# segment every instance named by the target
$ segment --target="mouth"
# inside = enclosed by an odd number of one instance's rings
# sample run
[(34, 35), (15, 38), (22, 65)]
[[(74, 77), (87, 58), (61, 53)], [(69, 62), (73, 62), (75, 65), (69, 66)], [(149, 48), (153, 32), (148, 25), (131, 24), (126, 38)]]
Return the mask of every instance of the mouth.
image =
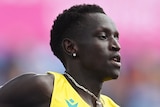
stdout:
[(119, 68), (121, 67), (121, 59), (120, 54), (115, 54), (117, 55), (113, 55), (111, 58), (111, 61), (113, 65)]

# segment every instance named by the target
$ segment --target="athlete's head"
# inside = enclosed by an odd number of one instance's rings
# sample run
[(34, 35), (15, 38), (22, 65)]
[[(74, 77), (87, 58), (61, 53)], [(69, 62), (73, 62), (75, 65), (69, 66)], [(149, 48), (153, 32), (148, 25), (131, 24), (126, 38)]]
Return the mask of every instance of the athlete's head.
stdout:
[(64, 38), (68, 37), (72, 38), (76, 38), (76, 36), (82, 36), (80, 35), (76, 35), (81, 33), (81, 27), (83, 27), (83, 22), (85, 19), (86, 14), (91, 13), (101, 13), (105, 14), (105, 13), (101, 7), (97, 5), (93, 4), (94, 5), (84, 4), (82, 5), (76, 5), (66, 10), (64, 10), (62, 14), (59, 14), (59, 15), (55, 21), (54, 20), (54, 25), (52, 26), (51, 33), (51, 37), (50, 44), (51, 48), (54, 53), (55, 57), (56, 55), (64, 64), (64, 58), (62, 46), (62, 42)]
[(119, 38), (119, 34), (117, 29), (114, 23), (105, 13), (102, 8), (96, 5), (88, 5), (84, 4), (82, 5), (78, 5), (74, 6), (60, 14), (54, 22), (54, 24), (51, 31), (51, 41), (50, 43), (52, 50), (56, 56), (60, 59), (68, 71), (73, 70), (78, 70), (85, 75), (89, 75), (97, 78), (101, 81), (103, 81), (111, 79), (115, 79), (119, 76), (121, 63), (120, 62), (120, 52), (119, 54), (120, 49)]

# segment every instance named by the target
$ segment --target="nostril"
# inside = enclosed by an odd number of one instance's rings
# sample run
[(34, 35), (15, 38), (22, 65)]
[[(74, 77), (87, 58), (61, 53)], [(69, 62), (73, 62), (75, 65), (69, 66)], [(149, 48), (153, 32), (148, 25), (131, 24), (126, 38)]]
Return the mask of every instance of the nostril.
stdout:
[(121, 48), (117, 45), (112, 45), (112, 49), (111, 47), (112, 51), (119, 51), (120, 49)]
[(115, 39), (111, 39), (110, 43), (109, 44), (110, 50), (113, 51), (120, 51), (120, 46), (119, 42)]

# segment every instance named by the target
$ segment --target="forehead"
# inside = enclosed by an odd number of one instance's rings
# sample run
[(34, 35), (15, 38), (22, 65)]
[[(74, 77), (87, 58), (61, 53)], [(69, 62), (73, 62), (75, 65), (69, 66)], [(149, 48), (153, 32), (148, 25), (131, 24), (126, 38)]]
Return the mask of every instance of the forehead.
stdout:
[(74, 39), (78, 42), (76, 43), (81, 42), (82, 42), (90, 40), (91, 37), (97, 33), (101, 31), (107, 31), (114, 34), (117, 33), (118, 33), (118, 31), (113, 21), (106, 15), (102, 13), (90, 13), (85, 15), (83, 20), (80, 25), (82, 26), (78, 27), (76, 28), (78, 29), (72, 31), (75, 32), (74, 36), (72, 36), (76, 38)]
[(85, 19), (84, 23), (85, 21), (86, 28), (89, 32), (90, 29), (91, 31), (94, 30), (102, 28), (105, 29), (110, 30), (112, 32), (118, 32), (116, 27), (113, 21), (106, 15), (102, 13), (90, 13), (86, 15)]

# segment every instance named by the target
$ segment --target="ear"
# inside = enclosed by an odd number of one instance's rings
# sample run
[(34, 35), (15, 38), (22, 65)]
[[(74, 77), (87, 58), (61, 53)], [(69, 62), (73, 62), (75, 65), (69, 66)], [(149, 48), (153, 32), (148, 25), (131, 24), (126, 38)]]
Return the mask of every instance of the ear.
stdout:
[(66, 39), (63, 39), (62, 44), (63, 49), (65, 53), (71, 56), (72, 56), (73, 53), (77, 53), (77, 51), (78, 49), (76, 44), (75, 41), (68, 38), (64, 38)]

